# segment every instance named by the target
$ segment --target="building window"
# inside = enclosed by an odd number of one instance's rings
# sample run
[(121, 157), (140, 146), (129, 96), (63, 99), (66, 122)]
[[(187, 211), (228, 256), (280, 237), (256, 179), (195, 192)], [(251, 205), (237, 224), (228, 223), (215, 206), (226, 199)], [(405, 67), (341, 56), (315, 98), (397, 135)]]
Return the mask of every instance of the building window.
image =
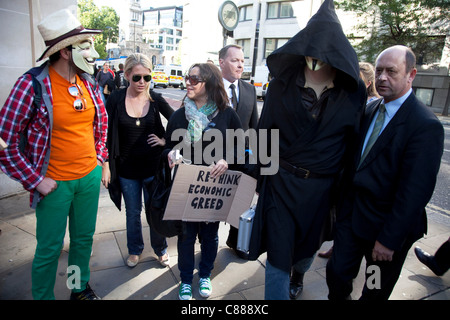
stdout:
[(275, 2), (273, 3), (268, 3), (267, 14), (267, 19), (292, 18), (294, 17), (294, 15), (293, 9), (291, 3), (292, 2)]
[(415, 94), (418, 99), (423, 103), (428, 106), (431, 106), (432, 104), (433, 97), (434, 93), (434, 89), (426, 88), (416, 88), (415, 90)]
[(152, 12), (144, 12), (144, 26), (154, 26), (158, 25), (158, 12), (156, 11)]
[(239, 21), (248, 21), (252, 20), (253, 12), (253, 5), (247, 5), (249, 6), (244, 6), (240, 8), (239, 15)]
[(176, 9), (175, 14), (175, 19), (174, 26), (178, 27), (182, 27), (183, 16), (183, 12), (182, 9)]
[(141, 14), (139, 12), (133, 11), (132, 12), (132, 17), (131, 21), (135, 22), (136, 23), (141, 23)]
[(251, 39), (240, 39), (242, 40), (237, 40), (237, 44), (241, 46), (244, 53), (244, 58), (248, 58), (250, 57), (251, 47)]
[(279, 38), (280, 39), (274, 38), (266, 38), (265, 41), (265, 51), (264, 58), (266, 59), (272, 52), (285, 44), (289, 39)]

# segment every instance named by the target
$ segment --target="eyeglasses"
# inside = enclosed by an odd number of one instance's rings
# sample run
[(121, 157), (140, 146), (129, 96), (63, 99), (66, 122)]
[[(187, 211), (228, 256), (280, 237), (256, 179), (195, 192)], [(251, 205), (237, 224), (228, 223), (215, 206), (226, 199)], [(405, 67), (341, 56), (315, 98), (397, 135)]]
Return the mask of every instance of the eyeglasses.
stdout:
[(150, 82), (151, 80), (151, 75), (147, 75), (143, 76), (139, 75), (134, 75), (132, 78), (133, 82), (139, 82), (141, 79), (142, 77), (146, 82)]
[(187, 75), (186, 77), (185, 75), (185, 81), (189, 81), (190, 84), (195, 86), (196, 85), (200, 82), (205, 82), (205, 81), (201, 79), (201, 78), (196, 75), (192, 75), (192, 76)]
[(78, 84), (77, 85), (76, 83), (71, 86), (68, 89), (69, 94), (77, 98), (74, 102), (73, 105), (74, 109), (79, 112), (86, 110), (86, 100), (83, 95), (82, 91)]

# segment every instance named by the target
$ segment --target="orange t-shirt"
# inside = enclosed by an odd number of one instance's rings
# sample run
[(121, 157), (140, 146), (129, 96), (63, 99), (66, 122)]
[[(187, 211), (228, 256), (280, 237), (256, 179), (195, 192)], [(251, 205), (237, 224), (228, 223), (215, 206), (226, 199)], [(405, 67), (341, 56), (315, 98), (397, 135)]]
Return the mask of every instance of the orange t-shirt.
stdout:
[(81, 112), (75, 110), (73, 106), (74, 102), (77, 98), (71, 95), (68, 90), (71, 85), (71, 83), (58, 74), (51, 66), (49, 69), (53, 99), (53, 127), (51, 141), (51, 145), (50, 160), (47, 175), (55, 180), (73, 180), (82, 178), (92, 171), (97, 166), (97, 161), (93, 129), (93, 125), (95, 114), (95, 106), (85, 85), (77, 75), (76, 82), (80, 87), (86, 102), (86, 110)]

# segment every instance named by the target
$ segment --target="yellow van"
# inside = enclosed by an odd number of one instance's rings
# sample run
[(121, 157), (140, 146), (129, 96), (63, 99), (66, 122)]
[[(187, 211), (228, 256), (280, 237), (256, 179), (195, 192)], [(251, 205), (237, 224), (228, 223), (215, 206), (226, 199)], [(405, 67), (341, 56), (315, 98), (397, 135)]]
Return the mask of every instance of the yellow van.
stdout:
[(159, 71), (155, 71), (153, 72), (152, 73), (152, 78), (155, 87), (160, 86), (164, 88), (167, 88), (169, 81), (168, 77), (165, 72)]

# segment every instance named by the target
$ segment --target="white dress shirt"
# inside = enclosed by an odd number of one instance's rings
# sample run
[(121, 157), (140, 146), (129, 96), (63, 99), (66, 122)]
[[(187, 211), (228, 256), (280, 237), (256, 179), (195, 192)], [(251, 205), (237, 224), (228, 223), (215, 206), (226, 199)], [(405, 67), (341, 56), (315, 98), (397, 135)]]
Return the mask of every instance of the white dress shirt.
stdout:
[[(228, 87), (232, 84), (232, 83), (228, 81), (227, 79), (223, 78), (224, 87), (227, 93), (229, 100), (229, 105), (234, 107), (235, 108), (237, 107), (232, 105), (232, 89)], [(234, 86), (235, 85), (236, 97), (238, 104), (239, 102), (239, 86), (238, 84), (239, 80), (237, 80), (233, 82)]]

